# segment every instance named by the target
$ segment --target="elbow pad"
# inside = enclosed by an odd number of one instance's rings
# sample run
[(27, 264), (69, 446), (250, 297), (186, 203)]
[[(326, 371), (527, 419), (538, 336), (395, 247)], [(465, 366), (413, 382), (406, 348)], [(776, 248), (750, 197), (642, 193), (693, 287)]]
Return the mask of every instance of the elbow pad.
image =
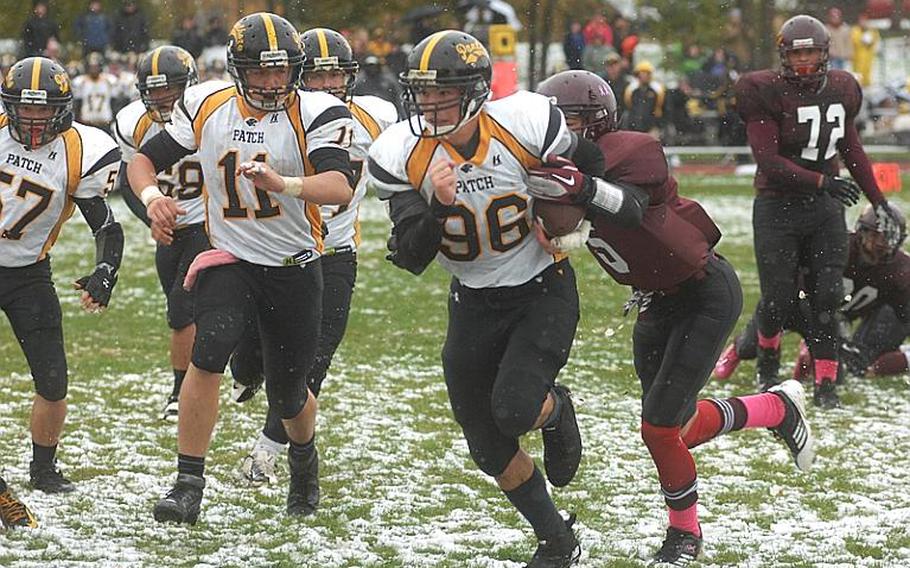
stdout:
[(640, 225), (648, 202), (648, 197), (645, 192), (632, 185), (605, 181), (599, 178), (592, 178), (590, 196), (586, 205), (589, 212), (596, 216), (604, 216), (618, 226), (625, 228), (633, 228)]

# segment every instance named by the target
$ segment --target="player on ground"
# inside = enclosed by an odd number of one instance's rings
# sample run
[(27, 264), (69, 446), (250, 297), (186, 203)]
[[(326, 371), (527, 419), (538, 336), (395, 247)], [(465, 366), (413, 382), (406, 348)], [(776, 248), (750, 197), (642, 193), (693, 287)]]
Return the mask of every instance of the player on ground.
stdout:
[[(757, 380), (763, 389), (778, 383), (781, 332), (784, 323), (796, 306), (799, 259), (806, 259), (811, 309), (807, 344), (813, 356), (816, 380), (813, 398), (816, 405), (829, 409), (840, 404), (834, 385), (838, 366), (836, 312), (843, 296), (841, 281), (847, 258), (847, 234), (843, 207), (857, 203), (861, 189), (875, 207), (877, 222), (892, 247), (899, 237), (898, 221), (879, 190), (854, 123), (862, 98), (861, 88), (849, 72), (827, 69), (829, 35), (824, 25), (816, 19), (802, 14), (785, 22), (777, 37), (782, 70), (763, 70), (744, 75), (736, 84), (737, 109), (746, 124), (749, 142), (758, 165), (753, 216), (755, 250), (762, 296), (757, 311), (758, 334)], [(856, 182), (839, 177), (839, 154)]]
[(657, 468), (662, 492), (669, 511), (669, 527), (665, 541), (653, 560), (653, 566), (685, 566), (697, 557), (703, 544), (697, 513), (697, 473), (690, 449), (725, 433), (746, 428), (768, 427), (785, 441), (800, 469), (808, 470), (814, 458), (813, 440), (804, 416), (804, 391), (797, 381), (787, 381), (767, 393), (719, 400), (697, 398), (742, 308), (742, 290), (731, 265), (712, 250), (721, 236), (717, 227), (697, 202), (678, 196), (676, 179), (669, 175), (666, 157), (658, 141), (644, 133), (617, 130), (617, 101), (606, 81), (587, 71), (565, 71), (541, 82), (537, 91), (557, 100), (571, 129), (597, 143), (605, 159), (604, 181), (586, 176), (565, 160), (552, 160), (533, 170), (529, 190), (537, 198), (586, 207), (593, 224), (585, 243), (604, 270), (618, 282), (633, 287), (633, 295), (626, 308), (640, 307), (632, 338), (635, 367), (643, 388), (641, 434)]
[[(847, 266), (844, 275), (844, 299), (838, 315), (845, 322), (861, 321), (850, 339), (844, 333), (841, 341), (840, 356), (848, 371), (857, 376), (901, 373), (907, 370), (907, 359), (900, 347), (910, 331), (910, 255), (899, 249), (906, 236), (906, 224), (903, 214), (895, 205), (891, 205), (899, 220), (901, 235), (898, 247), (889, 246), (884, 235), (877, 227), (874, 207), (868, 206), (857, 220), (855, 231), (849, 237)], [(741, 360), (750, 360), (756, 357), (758, 346), (757, 320), (753, 317), (744, 330), (726, 349), (715, 367), (715, 376), (723, 381), (732, 375)], [(809, 322), (808, 317), (810, 311), (807, 298), (796, 299), (799, 308), (786, 319), (785, 328), (806, 336)], [(793, 377), (812, 376), (811, 359), (801, 343), (800, 355)]]
[[(176, 418), (178, 409), (178, 395), (190, 361), (195, 330), (194, 319), (194, 293), (183, 289), (183, 281), (190, 264), (197, 254), (210, 248), (204, 225), (203, 178), (201, 164), (192, 156), (188, 156), (158, 175), (158, 185), (166, 196), (173, 197), (186, 213), (178, 216), (170, 244), (159, 244), (156, 248), (155, 262), (160, 284), (167, 300), (167, 323), (171, 329), (170, 360), (174, 376), (173, 388), (165, 404), (162, 419)], [(175, 102), (181, 98), (185, 89), (198, 81), (196, 67), (191, 55), (180, 47), (162, 46), (147, 53), (139, 63), (137, 86), (142, 99), (131, 103), (118, 112), (113, 128), (115, 136), (121, 148), (123, 162), (128, 165), (139, 147), (163, 129), (170, 122)], [(122, 166), (118, 182), (123, 196), (132, 211), (151, 227), (145, 207), (130, 189), (126, 174), (126, 166)]]
[(171, 123), (141, 147), (127, 168), (131, 186), (147, 206), (154, 230), (172, 237), (179, 214), (185, 213), (179, 202), (160, 193), (155, 175), (195, 152), (203, 170), (206, 187), (206, 227), (214, 250), (200, 254), (187, 279), (198, 277), (195, 311), (196, 330), (192, 358), (179, 396), (178, 435), (178, 477), (171, 491), (153, 508), (158, 522), (196, 523), (204, 487), (205, 458), (217, 416), (219, 383), (228, 359), (246, 329), (257, 321), (263, 345), (265, 382), (269, 400), (276, 405), (290, 440), (288, 458), (291, 474), (286, 512), (292, 515), (313, 514), (319, 501), (318, 456), (315, 444), (316, 401), (308, 391), (301, 370), (310, 368), (315, 354), (322, 306), (322, 223), (318, 204), (342, 204), (350, 202), (352, 173), (347, 150), (353, 127), (350, 111), (338, 99), (324, 93), (298, 93), (296, 88), (305, 57), (296, 31), (287, 20), (271, 13), (254, 13), (239, 20), (232, 28), (228, 45), (228, 64), (234, 83), (208, 82), (188, 88), (174, 109)]
[[(344, 335), (357, 273), (357, 248), (360, 244), (359, 207), (366, 193), (366, 180), (362, 175), (369, 147), (382, 130), (397, 121), (397, 110), (392, 104), (374, 96), (353, 96), (352, 91), (358, 67), (351, 48), (344, 36), (334, 30), (318, 28), (303, 32), (301, 38), (307, 58), (303, 65), (302, 86), (306, 91), (323, 91), (334, 95), (346, 103), (355, 120), (350, 152), (355, 182), (354, 197), (348, 205), (326, 205), (320, 209), (327, 231), (322, 262), (323, 284), (323, 315), (319, 343), (314, 362), (307, 375), (306, 382), (313, 395), (318, 397), (332, 359)], [(283, 450), (288, 440), (276, 409), (270, 406), (265, 426), (249, 455), (244, 458), (241, 467), (242, 476), (251, 483), (275, 482), (275, 465), (278, 452)], [(260, 386), (262, 379), (261, 349), (258, 334), (255, 325), (241, 342), (231, 359), (231, 369), (235, 382), (236, 400), (248, 400)]]
[(566, 522), (559, 514), (531, 457), (519, 446), (521, 435), (542, 428), (546, 475), (556, 487), (570, 483), (581, 459), (581, 440), (568, 388), (553, 383), (569, 356), (578, 318), (578, 300), (573, 269), (566, 258), (549, 255), (532, 235), (532, 202), (527, 192), (528, 171), (549, 154), (572, 154), (581, 164), (585, 147), (589, 156), (599, 157), (595, 147), (577, 140), (567, 128), (561, 112), (544, 97), (524, 91), (494, 102), (486, 102), (490, 94), (491, 64), (485, 48), (470, 34), (449, 30), (435, 33), (418, 44), (409, 56), (407, 69), (400, 78), (410, 119), (389, 127), (370, 148), (369, 178), (381, 198), (388, 200), (393, 225), (389, 259), (397, 266), (419, 274), (435, 259), (453, 275), (448, 305), (449, 323), (441, 360), (454, 417), (461, 426), (474, 461), (483, 472), (493, 477), (510, 501), (532, 526), (540, 542), (529, 566), (534, 568), (571, 566), (581, 553), (572, 528), (574, 515)]
[(74, 491), (74, 485), (57, 469), (55, 455), (66, 415), (67, 365), (63, 342), (61, 307), (52, 282), (49, 251), (76, 206), (93, 231), (96, 247), (94, 272), (74, 282), (81, 293), (82, 308), (89, 312), (100, 312), (108, 305), (122, 257), (123, 234), (105, 199), (117, 176), (121, 154), (108, 134), (73, 121), (71, 84), (64, 68), (47, 58), (33, 57), (21, 60), (11, 68), (0, 90), (7, 115), (0, 115), (0, 299), (0, 303), (23, 350), (36, 387), (31, 419), (33, 457), (29, 468), (32, 487), (50, 493)]

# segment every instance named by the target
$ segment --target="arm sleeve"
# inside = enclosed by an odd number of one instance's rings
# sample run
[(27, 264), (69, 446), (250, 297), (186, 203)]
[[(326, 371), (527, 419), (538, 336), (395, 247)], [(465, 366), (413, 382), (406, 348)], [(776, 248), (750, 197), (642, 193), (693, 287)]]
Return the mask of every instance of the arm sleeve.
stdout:
[(578, 137), (573, 134), (574, 143), (572, 147), (563, 155), (571, 160), (582, 173), (593, 176), (603, 176), (605, 169), (605, 160), (603, 154), (598, 146), (594, 143), (582, 137)]
[(779, 154), (779, 126), (776, 121), (766, 120), (764, 121), (751, 121), (747, 123), (747, 137), (758, 167), (767, 175), (770, 180), (786, 185), (796, 185), (804, 191), (814, 191), (821, 187), (824, 178), (823, 174), (802, 167)]
[(609, 182), (599, 178), (595, 178), (586, 206), (589, 217), (602, 217), (610, 223), (623, 228), (635, 228), (641, 224), (644, 214), (649, 204), (649, 194), (643, 190), (629, 184)]
[(150, 227), (151, 223), (145, 207), (139, 198), (131, 189), (127, 176), (127, 167), (122, 163), (117, 180), (117, 188), (124, 201), (131, 212), (133, 214), (143, 222), (146, 226)]
[(92, 230), (96, 243), (96, 265), (104, 263), (111, 267), (113, 274), (119, 269), (121, 263), (124, 240), (122, 228), (116, 220), (105, 199), (98, 197), (78, 198), (74, 200)]
[(175, 140), (167, 130), (162, 130), (140, 147), (139, 152), (143, 154), (150, 159), (154, 166), (157, 174), (163, 171), (179, 162), (180, 160), (195, 152), (186, 148), (181, 144)]
[(847, 119), (845, 136), (839, 145), (840, 153), (848, 170), (859, 185), (871, 203), (876, 204), (881, 203), (885, 199), (877, 184), (871, 164), (860, 140), (858, 132), (852, 119)]
[(388, 243), (390, 253), (387, 257), (393, 264), (417, 275), (421, 274), (437, 255), (442, 237), (442, 227), (448, 208), (434, 199), (428, 205), (418, 191), (407, 191), (393, 194), (389, 199), (389, 211), (393, 224), (392, 233)]

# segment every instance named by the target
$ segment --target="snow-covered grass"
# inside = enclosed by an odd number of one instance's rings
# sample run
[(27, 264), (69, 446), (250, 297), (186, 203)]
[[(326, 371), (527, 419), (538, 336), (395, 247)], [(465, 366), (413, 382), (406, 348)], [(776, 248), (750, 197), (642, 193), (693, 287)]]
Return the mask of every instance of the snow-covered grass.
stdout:
[[(86, 226), (76, 215), (53, 252), (54, 273), (63, 306), (70, 373), (70, 412), (59, 455), (64, 470), (79, 485), (76, 494), (48, 496), (28, 489), (28, 420), (32, 389), (27, 367), (8, 325), (0, 325), (0, 462), (4, 477), (39, 516), (41, 529), (0, 534), (0, 567), (95, 566), (518, 567), (528, 559), (534, 547), (533, 535), (489, 479), (474, 468), (448, 405), (438, 358), (445, 330), (446, 276), (435, 266), (418, 279), (383, 260), (387, 225), (382, 207), (371, 201), (363, 210), (365, 238), (350, 326), (320, 399), (319, 442), (322, 459), (323, 506), (315, 517), (299, 520), (284, 516), (286, 467), (277, 486), (253, 490), (237, 481), (236, 472), (264, 418), (264, 397), (241, 406), (228, 401), (229, 379), (224, 380), (220, 420), (207, 465), (208, 484), (201, 521), (193, 528), (155, 524), (150, 509), (173, 480), (176, 465), (175, 426), (157, 418), (170, 385), (163, 307), (146, 230), (115, 200), (127, 234), (126, 260), (111, 309), (102, 316), (83, 314), (69, 283), (90, 269), (94, 249)], [(712, 442), (694, 451), (700, 471), (701, 518), (707, 544), (701, 566), (910, 566), (910, 472), (910, 398), (905, 377), (873, 381), (853, 380), (844, 391), (845, 408), (831, 412), (808, 411), (821, 447), (816, 469), (811, 474), (798, 474), (784, 446), (763, 431), (739, 433)], [(654, 468), (638, 435), (638, 386), (631, 364), (631, 319), (620, 314), (628, 291), (614, 284), (585, 253), (575, 255), (583, 313), (572, 359), (560, 378), (573, 388), (586, 449), (579, 476), (569, 487), (553, 491), (559, 507), (577, 512), (584, 566), (642, 566), (662, 539), (666, 519)], [(751, 245), (751, 189), (683, 179), (683, 191), (697, 196), (726, 232), (718, 249), (736, 265), (746, 290), (746, 315), (753, 309), (758, 290)], [(746, 364), (728, 384), (708, 383), (704, 395), (721, 397), (750, 392), (752, 367)], [(539, 457), (539, 435), (527, 436), (527, 446)], [(789, 339), (785, 356), (791, 361), (795, 342)]]

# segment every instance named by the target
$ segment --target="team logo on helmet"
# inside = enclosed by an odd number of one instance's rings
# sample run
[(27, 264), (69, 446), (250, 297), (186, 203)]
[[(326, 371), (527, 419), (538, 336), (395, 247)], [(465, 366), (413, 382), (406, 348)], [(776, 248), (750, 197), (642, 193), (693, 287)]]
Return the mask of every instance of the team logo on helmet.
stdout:
[(192, 57), (189, 53), (184, 50), (177, 50), (176, 54), (178, 58), (184, 65), (188, 71), (192, 70), (194, 66), (194, 61)]
[(470, 43), (460, 43), (455, 46), (456, 51), (465, 64), (474, 66), (482, 58), (486, 56), (486, 50), (478, 40)]
[(67, 75), (62, 73), (53, 75), (53, 79), (60, 89), (60, 90), (63, 95), (70, 91), (70, 87)]
[(246, 28), (242, 21), (238, 21), (232, 28), (229, 33), (229, 36), (234, 40), (237, 51), (244, 51), (244, 39)]
[(6, 79), (5, 86), (8, 88), (13, 88), (14, 84), (14, 80), (13, 75), (12, 73), (8, 73)]

